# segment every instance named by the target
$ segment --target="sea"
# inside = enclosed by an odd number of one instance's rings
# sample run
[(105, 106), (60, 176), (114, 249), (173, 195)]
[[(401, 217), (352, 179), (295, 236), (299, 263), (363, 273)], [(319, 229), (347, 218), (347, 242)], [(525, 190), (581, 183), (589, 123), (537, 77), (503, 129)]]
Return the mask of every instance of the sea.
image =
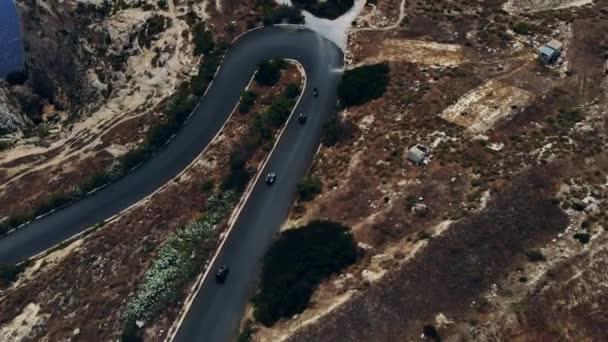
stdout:
[(0, 77), (4, 77), (10, 72), (23, 69), (24, 65), (24, 51), (21, 36), (21, 32), (20, 19), (17, 12), (14, 0), (0, 0)]

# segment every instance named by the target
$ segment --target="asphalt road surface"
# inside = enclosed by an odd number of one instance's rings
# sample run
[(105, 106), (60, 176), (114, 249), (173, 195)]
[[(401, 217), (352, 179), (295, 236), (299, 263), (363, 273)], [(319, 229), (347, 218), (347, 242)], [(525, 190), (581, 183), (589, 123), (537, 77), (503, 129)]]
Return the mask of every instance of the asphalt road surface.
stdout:
[[(225, 284), (217, 284), (212, 273), (202, 286), (176, 336), (176, 341), (183, 342), (197, 341), (214, 342), (234, 340), (238, 331), (238, 325), (248, 301), (254, 290), (256, 275), (260, 268), (260, 262), (266, 249), (287, 215), (295, 196), (296, 183), (307, 171), (318, 147), (324, 121), (335, 107), (337, 84), (340, 76), (337, 70), (342, 64), (342, 55), (336, 46), (309, 31), (295, 32), (280, 31), (271, 39), (251, 37), (235, 48), (240, 50), (246, 46), (248, 56), (258, 50), (261, 56), (281, 56), (296, 59), (302, 63), (307, 73), (307, 87), (302, 99), (270, 159), (261, 175), (274, 171), (277, 175), (276, 182), (271, 186), (266, 185), (262, 176), (252, 192), (219, 256), (211, 267), (213, 272), (223, 263), (231, 268)], [(309, 116), (305, 125), (299, 125), (297, 116), (300, 112)], [(311, 93), (314, 87), (319, 88), (319, 96), (315, 99)]]
[[(13, 263), (22, 261), (43, 251), (97, 223), (120, 212), (152, 192), (170, 180), (193, 161), (220, 129), (237, 103), (259, 62), (272, 58), (284, 58), (295, 59), (303, 65), (307, 75), (307, 85), (301, 101), (264, 170), (263, 175), (270, 171), (278, 174), (274, 186), (267, 186), (262, 175), (256, 184), (215, 264), (211, 266), (214, 271), (221, 264), (230, 265), (230, 273), (225, 284), (217, 285), (212, 277), (203, 285), (177, 335), (177, 341), (229, 341), (236, 335), (239, 321), (253, 288), (260, 261), (273, 236), (283, 222), (295, 197), (296, 183), (307, 171), (320, 141), (323, 123), (335, 107), (337, 85), (343, 57), (338, 47), (312, 31), (293, 27), (258, 29), (242, 36), (230, 48), (215, 80), (192, 116), (172, 141), (151, 160), (115, 183), (67, 207), (34, 222), (0, 239), (0, 262)], [(309, 116), (305, 125), (299, 125), (296, 118), (300, 112)], [(314, 87), (319, 88), (319, 96), (314, 99), (312, 92)]]

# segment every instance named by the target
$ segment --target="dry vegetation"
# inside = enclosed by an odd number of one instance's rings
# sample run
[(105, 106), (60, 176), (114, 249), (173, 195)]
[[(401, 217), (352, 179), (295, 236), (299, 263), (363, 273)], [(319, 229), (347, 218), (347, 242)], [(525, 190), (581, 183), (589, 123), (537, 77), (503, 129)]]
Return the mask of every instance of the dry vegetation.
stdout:
[[(176, 228), (198, 216), (205, 206), (209, 191), (207, 184), (218, 185), (223, 177), (229, 172), (231, 149), (242, 141), (252, 123), (252, 113), (260, 112), (282, 93), (288, 83), (300, 84), (300, 73), (292, 64), (282, 74), (279, 83), (273, 87), (261, 87), (253, 83), (250, 89), (259, 95), (248, 114), (235, 113), (220, 136), (213, 141), (209, 149), (183, 173), (148, 199), (110, 222), (101, 225), (75, 246), (70, 247), (58, 258), (55, 253), (42, 261), (34, 263), (11, 288), (5, 289), (0, 300), (0, 324), (5, 330), (0, 330), (0, 339), (5, 340), (19, 327), (18, 335), (34, 339), (63, 340), (74, 335), (83, 340), (109, 340), (117, 337), (121, 329), (121, 315), (127, 302), (134, 294), (146, 270), (155, 256), (160, 244), (174, 232)], [(178, 304), (174, 305), (151, 324), (145, 327), (146, 341), (162, 341), (180, 308)], [(215, 250), (217, 239), (224, 227), (215, 230), (213, 239), (206, 242), (203, 251), (210, 254)], [(257, 167), (268, 153), (259, 148), (246, 166)], [(37, 321), (26, 329), (20, 327), (22, 319), (18, 315), (24, 313), (29, 315), (28, 321)], [(183, 297), (191, 286), (185, 286)]]
[[(206, 25), (212, 32), (217, 45), (225, 44), (252, 26), (260, 25), (262, 16), (261, 9), (254, 1), (205, 1), (194, 5), (185, 1), (173, 0), (167, 10), (158, 12), (172, 20), (170, 25), (152, 42), (152, 47), (126, 61), (125, 70), (119, 71), (117, 77), (129, 80), (123, 88), (115, 89), (104, 105), (87, 116), (75, 120), (62, 117), (57, 124), (49, 121), (27, 133), (28, 139), (20, 139), (18, 144), (0, 152), (0, 220), (13, 214), (24, 213), (40, 205), (53, 193), (68, 192), (85, 183), (91, 178), (93, 170), (109, 170), (119, 157), (143, 142), (148, 131), (162, 116), (162, 111), (181, 82), (188, 79), (196, 70), (199, 57), (194, 55), (191, 29), (188, 24), (190, 11), (205, 21)], [(108, 18), (102, 24), (121, 34), (112, 43), (117, 45), (130, 28), (157, 11), (153, 10), (126, 8)], [(221, 4), (222, 8), (216, 8), (216, 4)]]
[[(336, 341), (416, 340), (426, 324), (435, 326), (444, 340), (606, 340), (608, 292), (597, 285), (608, 280), (602, 269), (608, 261), (605, 247), (608, 209), (606, 168), (608, 137), (608, 38), (608, 2), (596, 0), (593, 7), (573, 7), (551, 12), (522, 11), (512, 14), (502, 10), (503, 1), (405, 1), (406, 16), (396, 28), (388, 29), (401, 1), (379, 1), (379, 5), (366, 7), (350, 37), (347, 62), (354, 66), (390, 60), (391, 80), (384, 97), (340, 113), (351, 126), (350, 134), (335, 146), (321, 148), (310, 173), (322, 180), (323, 191), (311, 202), (296, 203), (286, 227), (321, 217), (349, 224), (367, 255), (343, 274), (326, 281), (315, 294), (308, 310), (269, 329), (254, 325), (253, 340)], [(537, 47), (552, 38), (561, 39), (566, 45), (562, 58), (553, 66), (542, 66), (535, 60)], [(405, 159), (407, 149), (419, 141), (431, 147), (430, 164), (416, 168)], [(528, 34), (515, 33), (512, 28), (523, 21), (529, 28)], [(537, 256), (541, 261), (529, 261), (529, 255)]]

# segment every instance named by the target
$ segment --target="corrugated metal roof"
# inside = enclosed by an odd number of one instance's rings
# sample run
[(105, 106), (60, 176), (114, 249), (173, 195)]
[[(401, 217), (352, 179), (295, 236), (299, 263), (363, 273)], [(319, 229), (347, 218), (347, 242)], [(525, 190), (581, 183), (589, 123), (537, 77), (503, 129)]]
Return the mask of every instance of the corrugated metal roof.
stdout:
[(542, 46), (539, 50), (539, 52), (545, 55), (550, 56), (551, 56), (557, 52), (557, 51), (547, 46)]

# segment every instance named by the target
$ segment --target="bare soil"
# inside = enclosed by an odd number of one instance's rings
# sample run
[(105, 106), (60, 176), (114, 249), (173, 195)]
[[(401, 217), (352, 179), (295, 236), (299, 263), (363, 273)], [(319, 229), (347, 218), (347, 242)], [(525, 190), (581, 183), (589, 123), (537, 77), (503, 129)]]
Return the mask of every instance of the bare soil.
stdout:
[[(285, 228), (321, 217), (350, 224), (366, 256), (344, 273), (322, 283), (307, 310), (268, 329), (254, 324), (254, 341), (395, 341), (419, 339), (424, 325), (436, 325), (443, 340), (605, 340), (608, 324), (606, 319), (608, 291), (596, 285), (606, 281), (606, 273), (600, 270), (608, 261), (604, 247), (608, 222), (606, 194), (608, 86), (605, 37), (608, 2), (596, 1), (593, 6), (567, 8), (552, 12), (521, 10), (512, 15), (501, 10), (505, 1), (407, 1), (406, 17), (399, 27), (386, 30), (369, 23), (379, 19), (364, 11), (351, 35), (346, 59), (350, 67), (388, 60), (391, 68), (389, 87), (382, 98), (341, 112), (342, 119), (352, 126), (350, 137), (332, 147), (321, 147), (310, 174), (322, 179), (323, 191), (311, 202), (297, 203)], [(536, 61), (536, 48), (555, 37), (565, 43), (563, 55), (555, 65), (544, 66)], [(405, 151), (418, 142), (431, 147), (428, 165), (415, 166), (407, 161)], [(526, 251), (540, 250), (547, 260), (534, 263), (526, 260)], [(519, 22), (528, 23), (530, 35), (515, 34), (511, 28)], [(415, 215), (410, 209), (414, 203), (423, 203), (428, 209), (425, 215)], [(573, 237), (587, 232), (592, 240), (584, 245)], [(395, 7), (400, 1), (385, 1)]]
[[(210, 181), (217, 185), (229, 170), (229, 160), (231, 149), (242, 140), (252, 122), (252, 114), (241, 114), (237, 112), (232, 117), (221, 135), (213, 142), (209, 149), (182, 174), (150, 197), (110, 222), (103, 224), (83, 239), (78, 248), (70, 248), (68, 253), (59, 260), (51, 255), (52, 261), (33, 264), (33, 271), (25, 271), (24, 279), (19, 280), (16, 285), (3, 291), (0, 301), (0, 326), (6, 326), (29, 305), (39, 306), (38, 315), (44, 318), (29, 330), (20, 332), (35, 340), (47, 339), (55, 341), (72, 338), (74, 331), (78, 327), (78, 338), (86, 341), (116, 339), (121, 327), (121, 309), (134, 293), (148, 266), (153, 259), (160, 244), (182, 224), (195, 218), (203, 210), (207, 195), (202, 186), (205, 181)], [(284, 91), (287, 83), (292, 82), (300, 83), (300, 73), (292, 64), (283, 72), (280, 82), (272, 88), (260, 87), (253, 84), (251, 89), (259, 94), (251, 113), (261, 111), (276, 97)], [(153, 325), (147, 328), (146, 340), (159, 341), (163, 339), (179, 310), (179, 302), (169, 309)], [(250, 162), (253, 167), (257, 166), (267, 153), (261, 149)], [(210, 256), (216, 247), (217, 240), (213, 239), (204, 246)], [(184, 297), (189, 286), (185, 286)]]

